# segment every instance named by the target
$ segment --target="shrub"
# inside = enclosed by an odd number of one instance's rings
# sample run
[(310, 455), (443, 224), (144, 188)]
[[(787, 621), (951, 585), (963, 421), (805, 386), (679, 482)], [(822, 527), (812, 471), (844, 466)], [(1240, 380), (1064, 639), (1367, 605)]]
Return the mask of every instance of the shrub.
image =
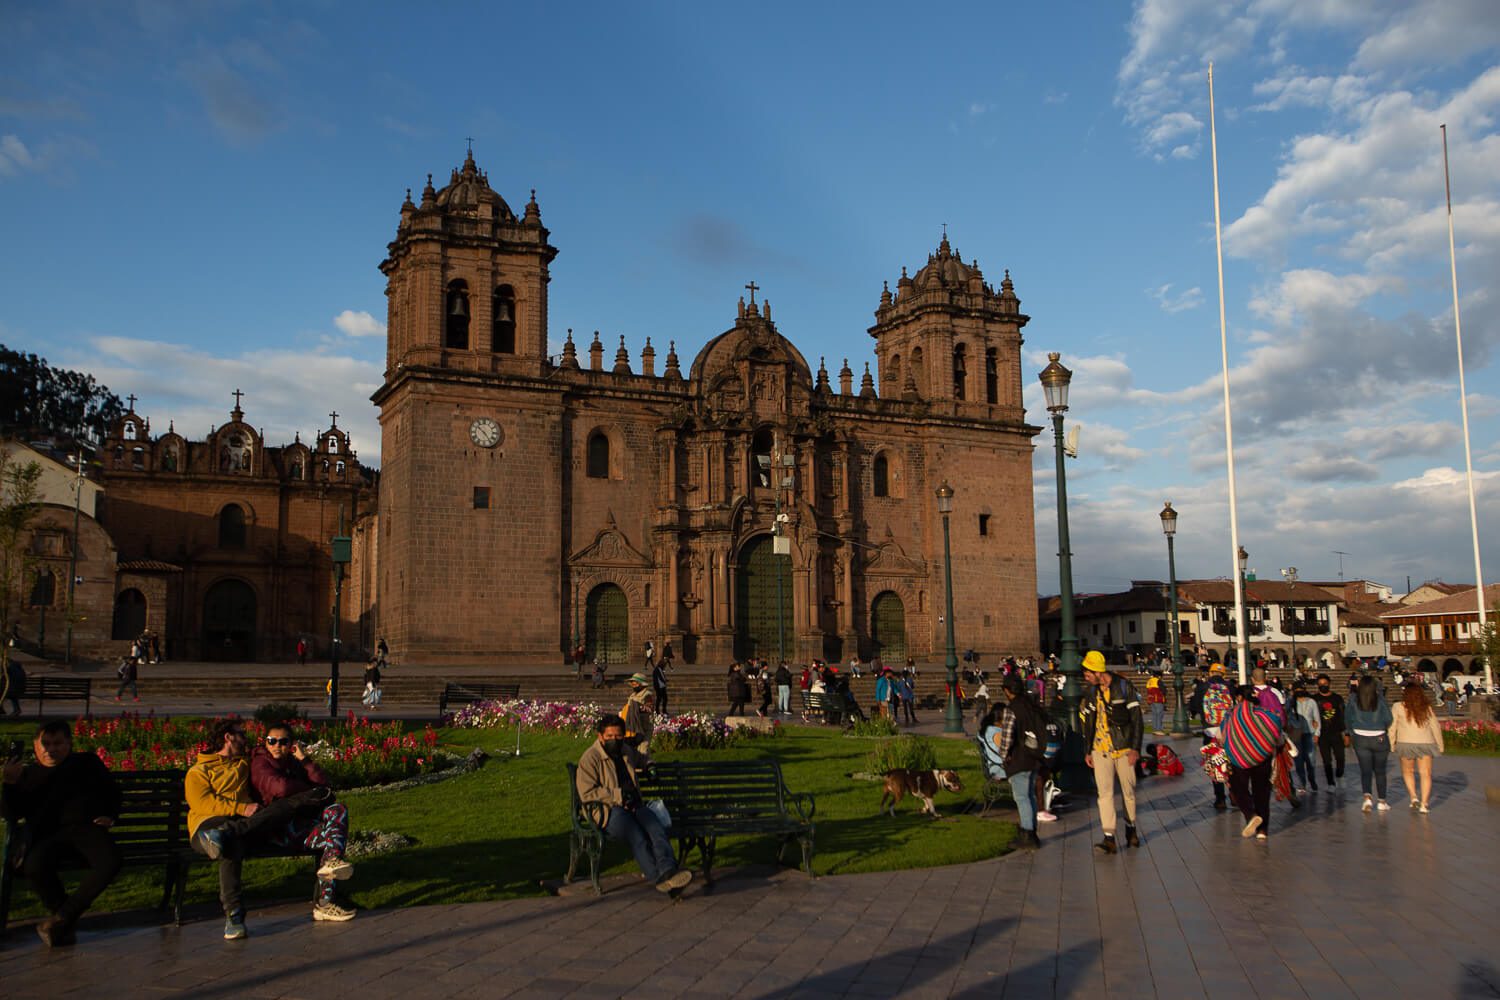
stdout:
[(909, 735), (904, 735), (880, 743), (868, 756), (866, 770), (875, 774), (883, 774), (894, 769), (927, 770), (937, 767), (937, 755), (933, 743), (928, 738)]
[[(515, 700), (476, 703), (465, 706), (450, 716), (447, 723), (456, 728), (512, 728), (518, 725), (525, 729), (571, 734), (591, 738), (595, 735), (597, 722), (606, 712), (596, 704)], [(729, 728), (722, 719), (707, 713), (691, 712), (656, 718), (651, 744), (653, 752), (678, 750), (719, 749), (764, 735), (749, 727)], [(772, 735), (781, 732), (778, 722), (773, 724)]]
[(257, 723), (264, 727), (280, 722), (286, 722), (294, 724), (305, 721), (308, 717), (296, 704), (271, 702), (257, 707), (252, 716)]
[(1477, 721), (1450, 721), (1441, 721), (1445, 748), (1452, 750), (1492, 753), (1500, 753), (1500, 723)]
[(900, 729), (894, 721), (884, 716), (873, 716), (865, 720), (856, 721), (846, 734), (858, 737), (893, 737), (900, 734)]

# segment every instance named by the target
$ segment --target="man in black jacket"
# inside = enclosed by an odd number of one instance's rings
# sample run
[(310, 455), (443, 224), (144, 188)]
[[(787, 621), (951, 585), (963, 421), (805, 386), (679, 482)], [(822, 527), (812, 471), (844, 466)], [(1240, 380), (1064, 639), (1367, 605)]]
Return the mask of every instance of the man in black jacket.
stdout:
[(1080, 708), (1080, 731), (1086, 746), (1085, 762), (1095, 773), (1103, 839), (1095, 848), (1103, 854), (1117, 854), (1116, 838), (1115, 785), (1119, 784), (1126, 815), (1125, 841), (1127, 846), (1138, 847), (1140, 842), (1136, 827), (1135, 766), (1140, 757), (1144, 729), (1139, 697), (1132, 684), (1122, 676), (1109, 671), (1102, 654), (1091, 649), (1082, 660), (1088, 684)]
[[(75, 943), (75, 925), (82, 914), (118, 873), (122, 857), (109, 832), (119, 815), (120, 794), (113, 777), (93, 752), (72, 752), (72, 728), (64, 721), (50, 721), (39, 727), (34, 742), (36, 763), (24, 765), (18, 757), (8, 760), (3, 767), (3, 788), (0, 799), (6, 819), (23, 819), (26, 839), (22, 872), (31, 882), (50, 914), (38, 924), (37, 933), (49, 948)], [(67, 895), (58, 876), (58, 870), (76, 856), (84, 861), (87, 870), (74, 894)]]

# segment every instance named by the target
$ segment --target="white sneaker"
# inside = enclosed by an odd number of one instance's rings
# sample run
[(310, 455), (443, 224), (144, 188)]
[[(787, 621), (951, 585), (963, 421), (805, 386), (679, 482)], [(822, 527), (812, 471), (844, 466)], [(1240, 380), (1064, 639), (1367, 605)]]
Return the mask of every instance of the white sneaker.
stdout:
[(321, 880), (345, 880), (351, 878), (355, 867), (346, 860), (340, 858), (323, 864), (317, 871), (317, 878)]
[(318, 902), (313, 909), (312, 916), (315, 921), (325, 921), (342, 922), (354, 919), (357, 913), (354, 909), (345, 907), (335, 902)]
[(1038, 821), (1048, 823), (1057, 821), (1057, 816), (1051, 812), (1046, 810), (1037, 812), (1036, 817)]
[(1391, 807), (1388, 802), (1383, 799), (1378, 802), (1377, 807), (1379, 811), (1390, 811)]
[(1372, 797), (1367, 794), (1363, 796), (1362, 811), (1368, 813), (1372, 811), (1373, 807)]

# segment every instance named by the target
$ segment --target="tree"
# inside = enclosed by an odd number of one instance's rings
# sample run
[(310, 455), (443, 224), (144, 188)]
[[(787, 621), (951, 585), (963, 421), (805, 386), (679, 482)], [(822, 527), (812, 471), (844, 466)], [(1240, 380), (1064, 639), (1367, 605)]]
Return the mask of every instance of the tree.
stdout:
[(30, 549), (31, 525), (41, 508), (37, 498), (42, 467), (36, 460), (22, 464), (5, 451), (0, 449), (0, 637), (0, 668), (8, 666), (10, 653), (9, 637), (19, 620), (29, 586), (35, 574), (36, 560)]
[(121, 399), (88, 374), (50, 366), (45, 359), (33, 354), (23, 354), (0, 345), (0, 429), (20, 433), (48, 433), (72, 442), (81, 436), (103, 439), (112, 423), (125, 413)]

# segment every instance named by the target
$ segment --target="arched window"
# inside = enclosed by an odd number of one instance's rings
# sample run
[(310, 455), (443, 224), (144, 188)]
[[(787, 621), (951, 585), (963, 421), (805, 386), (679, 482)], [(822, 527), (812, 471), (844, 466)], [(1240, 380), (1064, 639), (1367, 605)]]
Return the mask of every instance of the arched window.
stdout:
[(133, 470), (145, 470), (145, 449), (141, 446), (135, 446), (132, 450), (131, 461)]
[(959, 344), (954, 347), (953, 360), (953, 382), (955, 400), (966, 400), (967, 354), (966, 344)]
[(892, 394), (899, 394), (902, 388), (901, 373), (901, 356), (898, 354), (892, 354), (889, 365), (887, 381), (893, 384), (894, 388)]
[(514, 354), (516, 350), (516, 313), (515, 294), (511, 285), (500, 285), (495, 291), (493, 305), (493, 351), (497, 353)]
[(444, 315), (445, 319), (445, 339), (444, 343), (446, 348), (463, 350), (469, 348), (469, 331), (470, 311), (469, 296), (466, 282), (458, 280), (449, 283), (445, 299)]
[(987, 348), (985, 354), (985, 371), (986, 399), (989, 404), (996, 404), (998, 400), (998, 365), (997, 352), (995, 348)]
[(136, 439), (136, 427), (133, 421), (126, 421), (123, 426), (123, 439), (132, 441)]
[(887, 456), (882, 453), (875, 457), (873, 465), (873, 495), (877, 497), (889, 497), (889, 464)]
[(344, 460), (340, 460), (336, 463), (335, 472), (337, 476), (341, 477), (344, 475), (346, 466)]
[(774, 446), (774, 433), (770, 427), (764, 427), (757, 431), (752, 439), (751, 450), (751, 467), (752, 485), (768, 489), (772, 484), (772, 453)]
[(587, 477), (606, 479), (610, 477), (610, 442), (604, 431), (596, 430), (590, 436), (587, 443), (586, 470)]
[(30, 604), (34, 607), (50, 607), (54, 604), (56, 596), (56, 580), (53, 573), (49, 570), (40, 570), (36, 575), (30, 598)]
[(246, 543), (246, 521), (244, 509), (235, 504), (228, 504), (221, 510), (219, 517), (219, 547), (224, 548), (243, 548)]

